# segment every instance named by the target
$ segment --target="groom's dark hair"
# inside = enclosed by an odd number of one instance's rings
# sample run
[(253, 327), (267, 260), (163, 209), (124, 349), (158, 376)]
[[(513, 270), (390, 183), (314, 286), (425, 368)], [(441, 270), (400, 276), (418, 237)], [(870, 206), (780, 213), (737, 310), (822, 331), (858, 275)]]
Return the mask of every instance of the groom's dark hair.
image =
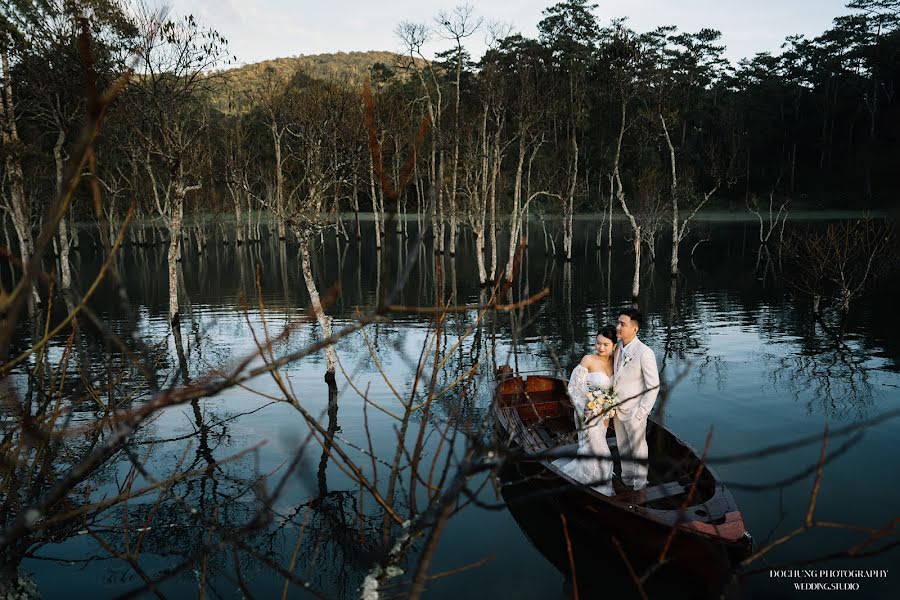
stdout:
[(637, 309), (633, 308), (625, 308), (619, 311), (618, 316), (628, 316), (632, 322), (636, 323), (639, 329), (643, 327), (643, 316), (641, 312)]

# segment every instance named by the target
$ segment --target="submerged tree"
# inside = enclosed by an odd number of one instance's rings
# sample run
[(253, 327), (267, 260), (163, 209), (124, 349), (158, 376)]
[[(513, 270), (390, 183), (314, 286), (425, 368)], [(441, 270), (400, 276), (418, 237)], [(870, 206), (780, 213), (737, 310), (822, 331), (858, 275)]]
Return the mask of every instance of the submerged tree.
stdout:
[(224, 38), (215, 31), (202, 27), (191, 15), (179, 20), (166, 20), (157, 24), (155, 14), (143, 14), (141, 26), (145, 32), (159, 27), (159, 35), (140, 47), (139, 75), (128, 89), (125, 99), (130, 104), (131, 132), (136, 142), (135, 153), (139, 156), (154, 205), (165, 226), (169, 236), (168, 246), (169, 320), (177, 323), (179, 313), (178, 298), (178, 263), (181, 259), (185, 204), (188, 194), (202, 189), (208, 163), (209, 148), (202, 143), (210, 124), (208, 95), (219, 82), (216, 77), (207, 76), (206, 71), (218, 65), (226, 58)]
[(851, 303), (860, 296), (881, 276), (894, 267), (898, 256), (895, 231), (892, 225), (870, 219), (830, 223), (822, 229), (806, 229), (792, 232), (784, 241), (784, 251), (790, 262), (790, 269), (786, 274), (785, 280), (791, 288), (810, 297), (814, 313), (819, 314), (822, 299), (831, 298), (844, 316), (850, 311)]

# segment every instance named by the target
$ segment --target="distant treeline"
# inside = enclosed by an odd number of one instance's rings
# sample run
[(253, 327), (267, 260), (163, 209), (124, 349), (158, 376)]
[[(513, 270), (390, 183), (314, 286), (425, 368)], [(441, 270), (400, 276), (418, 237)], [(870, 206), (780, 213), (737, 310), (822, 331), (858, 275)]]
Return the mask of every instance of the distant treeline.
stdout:
[[(732, 65), (724, 58), (719, 31), (678, 32), (673, 26), (635, 33), (624, 20), (602, 21), (586, 0), (571, 0), (546, 8), (535, 40), (483, 23), (469, 6), (441, 13), (429, 24), (400, 22), (395, 31), (406, 55), (341, 55), (344, 66), (336, 69), (305, 59), (284, 59), (227, 71), (231, 57), (224, 39), (191, 17), (176, 19), (124, 7), (115, 0), (54, 1), (38, 3), (12, 2), (0, 7), (0, 48), (2, 52), (2, 218), (13, 224), (24, 248), (40, 223), (42, 206), (61, 191), (63, 167), (86, 114), (85, 89), (92, 78), (101, 89), (130, 67), (135, 75), (108, 111), (95, 156), (104, 205), (92, 206), (87, 190), (72, 203), (76, 218), (103, 221), (109, 236), (131, 200), (137, 201), (139, 214), (161, 218), (172, 231), (180, 230), (184, 211), (234, 211), (239, 224), (249, 208), (274, 212), (280, 233), (314, 229), (326, 214), (352, 210), (384, 214), (396, 208), (383, 191), (408, 176), (398, 210), (432, 214), (434, 234), (454, 247), (458, 226), (468, 224), (482, 240), (502, 216), (517, 219), (533, 212), (560, 214), (568, 222), (574, 212), (626, 210), (646, 232), (672, 208), (743, 206), (757, 198), (812, 208), (882, 207), (891, 202), (898, 188), (900, 113), (896, 99), (900, 74), (900, 1), (854, 0), (829, 29), (816, 38), (788, 37), (780, 54), (761, 53)], [(465, 47), (473, 34), (490, 38), (490, 49), (475, 63)], [(83, 25), (93, 31), (89, 65), (75, 41)], [(444, 40), (446, 49), (430, 62), (421, 53), (429, 39)], [(406, 164), (419, 135), (415, 160)]]

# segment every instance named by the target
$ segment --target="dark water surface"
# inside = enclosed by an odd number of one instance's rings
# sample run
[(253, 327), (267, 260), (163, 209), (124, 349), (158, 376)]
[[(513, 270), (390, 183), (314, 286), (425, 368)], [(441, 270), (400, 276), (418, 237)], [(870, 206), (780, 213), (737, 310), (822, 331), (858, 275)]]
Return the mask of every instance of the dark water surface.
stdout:
[[(787, 292), (777, 250), (759, 251), (756, 223), (700, 224), (709, 239), (689, 258), (692, 241), (686, 242), (681, 277), (672, 285), (663, 242), (657, 267), (645, 267), (640, 306), (648, 318), (640, 338), (655, 350), (668, 396), (661, 415), (676, 434), (700, 449), (712, 429), (711, 457), (719, 475), (728, 482), (758, 547), (804, 523), (820, 442), (747, 460), (714, 460), (850, 426), (900, 407), (900, 318), (896, 309), (897, 281), (885, 280), (854, 305), (845, 325), (833, 316), (818, 324), (807, 303)], [(592, 335), (628, 303), (633, 268), (623, 230), (617, 230), (612, 253), (593, 249), (593, 223), (580, 221), (571, 265), (545, 257), (540, 225), (532, 225), (531, 242), (509, 300), (518, 301), (549, 287), (550, 296), (521, 310), (487, 315), (456, 350), (453, 345), (477, 320), (474, 312), (447, 317), (445, 345), (452, 358), (439, 379), (439, 389), (478, 363), (474, 384), (454, 388), (434, 403), (424, 457), (430, 462), (447, 418), (478, 425), (490, 412), (492, 368), (506, 362), (524, 370), (558, 370), (565, 376), (592, 344)], [(280, 472), (310, 431), (293, 406), (271, 402), (281, 394), (271, 377), (259, 377), (246, 389), (237, 388), (202, 402), (166, 410), (137, 436), (136, 452), (150, 455), (150, 469), (163, 476), (182, 458), (197, 470), (265, 441), (257, 451), (172, 489), (199, 512), (220, 504), (236, 527), (254, 512), (243, 481), (255, 473)], [(272, 336), (303, 317), (309, 303), (295, 244), (270, 241), (241, 247), (210, 243), (202, 257), (188, 244), (183, 264), (182, 331), (188, 377), (197, 378), (256, 351), (250, 325), (262, 336), (263, 320), (254, 287), (259, 264), (266, 325)], [(469, 505), (449, 522), (429, 572), (440, 573), (492, 556), (480, 567), (429, 582), (427, 597), (562, 598), (571, 587), (553, 561), (558, 557), (558, 516), (531, 506), (509, 513), (495, 487), (487, 484), (478, 496), (486, 506)], [(371, 564), (380, 520), (357, 516), (359, 489), (315, 444), (275, 506), (281, 518), (247, 543), (280, 564), (288, 564), (302, 530), (295, 572), (329, 597), (354, 597)], [(420, 350), (432, 331), (428, 315), (404, 314), (370, 327), (356, 333), (339, 341), (338, 398), (330, 406), (321, 353), (282, 369), (299, 398), (371, 474), (371, 459), (353, 447), (368, 448), (364, 419), (368, 419), (374, 455), (392, 460), (398, 422), (371, 406), (364, 417), (362, 398), (347, 384), (347, 376), (374, 401), (399, 413), (400, 405), (379, 372), (373, 354), (400, 394), (409, 392)], [(471, 239), (465, 236), (457, 256), (434, 259), (428, 247), (417, 250), (413, 240), (394, 239), (388, 267), (381, 268), (369, 229), (362, 241), (336, 244), (332, 234), (315, 250), (314, 272), (321, 295), (341, 284), (327, 310), (338, 329), (374, 304), (379, 284), (393, 283), (413, 256), (418, 259), (395, 304), (428, 305), (454, 298), (457, 305), (483, 302)], [(900, 418), (869, 427), (858, 442), (825, 467), (814, 519), (873, 528), (886, 526), (900, 509), (896, 442), (900, 437)], [(23, 565), (46, 597), (115, 597), (143, 583), (128, 564), (108, 556), (92, 537), (78, 533), (43, 548)], [(806, 531), (751, 566), (765, 572), (740, 580), (743, 597), (793, 597), (798, 582), (858, 582), (856, 598), (900, 597), (900, 569), (891, 570), (887, 579), (771, 577), (767, 569), (842, 553), (867, 535), (831, 528)], [(179, 378), (175, 342), (166, 321), (167, 300), (165, 248), (126, 248), (119, 262), (144, 344), (167, 349), (159, 373)], [(204, 529), (178, 502), (164, 501), (142, 546), (141, 567), (151, 575), (179, 564), (204, 542)], [(285, 580), (244, 552), (238, 556), (245, 585), (257, 597), (280, 597)], [(598, 549), (592, 572), (578, 571), (584, 583), (609, 580), (609, 586), (583, 595), (631, 595), (617, 586), (626, 567)], [(885, 553), (795, 567), (809, 569), (892, 569), (900, 557), (897, 548)], [(236, 582), (214, 573), (234, 571), (229, 551), (210, 558), (208, 596), (241, 597)], [(167, 598), (199, 597), (201, 571), (194, 565), (160, 586)], [(125, 327), (129, 314), (108, 288), (92, 305), (114, 327)], [(314, 320), (299, 325), (291, 338), (275, 345), (276, 355), (300, 348), (322, 337)], [(125, 456), (98, 474), (94, 496), (109, 495), (130, 468)], [(100, 260), (87, 246), (74, 260), (82, 282), (89, 282)], [(151, 493), (128, 506), (130, 523), (143, 522), (158, 499)], [(120, 532), (98, 525), (110, 544), (122, 543)], [(850, 436), (832, 437), (828, 449), (835, 453)], [(102, 380), (103, 364), (91, 367)], [(294, 586), (288, 597), (304, 597)]]

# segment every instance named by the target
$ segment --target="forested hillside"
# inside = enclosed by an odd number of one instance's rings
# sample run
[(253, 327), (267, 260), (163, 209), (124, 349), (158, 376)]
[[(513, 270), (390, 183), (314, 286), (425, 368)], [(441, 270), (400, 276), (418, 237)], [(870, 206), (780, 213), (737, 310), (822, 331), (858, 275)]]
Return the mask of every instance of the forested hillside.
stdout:
[[(647, 31), (632, 30), (626, 20), (602, 18), (587, 0), (569, 0), (546, 7), (534, 38), (507, 31), (492, 37), (485, 55), (473, 57), (466, 44), (489, 29), (472, 7), (461, 6), (429, 23), (399, 22), (394, 30), (402, 53), (366, 52), (277, 59), (228, 70), (228, 41), (192, 16), (160, 23), (156, 14), (134, 19), (128, 11), (98, 12), (89, 79), (66, 3), (43, 9), (24, 3), (4, 11), (2, 146), (3, 212), (27, 257), (46, 204), (62, 194), (66, 157), (74, 154), (84, 117), (98, 113), (84, 92), (123, 77), (114, 102), (107, 106), (94, 169), (106, 193), (103, 217), (94, 205), (74, 198), (70, 218), (111, 223), (102, 232), (110, 238), (132, 198), (140, 216), (161, 221), (169, 231), (171, 260), (176, 261), (184, 216), (232, 212), (240, 243), (248, 214), (271, 214), (278, 237), (304, 238), (334, 222), (334, 214), (373, 212), (380, 246), (386, 216), (393, 212), (427, 215), (438, 252), (454, 254), (461, 229), (469, 228), (476, 238), (481, 282), (494, 279), (503, 255), (511, 258), (524, 225), (534, 213), (561, 216), (560, 255), (572, 259), (573, 215), (592, 211), (628, 218), (636, 257), (644, 247), (652, 259), (663, 234), (673, 236), (673, 273), (685, 225), (696, 210), (714, 208), (779, 214), (798, 208), (884, 208), (895, 202), (900, 160), (900, 2), (853, 0), (826, 31), (815, 37), (789, 36), (778, 53), (761, 53), (731, 64), (718, 30), (680, 31), (666, 23)], [(513, 242), (501, 250), (495, 231), (509, 221)], [(69, 244), (65, 217), (58, 233), (63, 257)], [(433, 60), (425, 60), (426, 48), (442, 39)], [(387, 184), (405, 184), (398, 194), (383, 194)]]
[[(377, 51), (366, 52), (343, 52), (278, 58), (245, 65), (217, 72), (223, 79), (222, 95), (218, 103), (223, 110), (227, 109), (229, 98), (235, 104), (234, 109), (246, 108), (252, 101), (253, 94), (265, 86), (268, 78), (286, 82), (300, 72), (314, 79), (347, 82), (353, 84), (362, 84), (372, 73), (373, 66), (379, 73), (384, 73), (386, 68), (393, 73), (403, 74), (402, 66), (409, 63), (410, 59), (391, 52)], [(421, 60), (417, 60), (419, 66), (425, 63)]]

